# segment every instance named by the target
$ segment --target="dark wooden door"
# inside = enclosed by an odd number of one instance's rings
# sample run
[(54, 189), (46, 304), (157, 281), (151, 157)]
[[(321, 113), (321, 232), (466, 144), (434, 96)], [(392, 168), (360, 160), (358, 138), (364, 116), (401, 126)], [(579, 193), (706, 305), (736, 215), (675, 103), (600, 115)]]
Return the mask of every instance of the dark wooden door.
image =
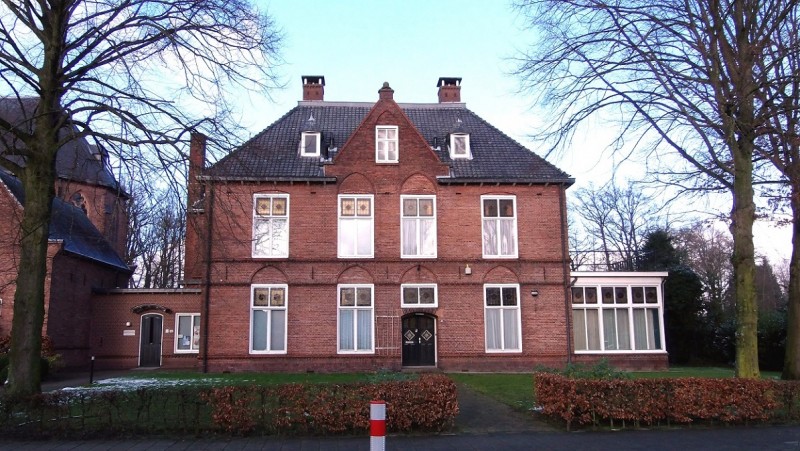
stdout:
[(147, 314), (142, 316), (140, 346), (140, 366), (145, 367), (159, 367), (161, 362), (162, 340), (162, 316), (155, 314)]
[(402, 318), (402, 362), (403, 366), (435, 366), (435, 345), (436, 341), (435, 332), (435, 320), (433, 316), (422, 314), (414, 314)]

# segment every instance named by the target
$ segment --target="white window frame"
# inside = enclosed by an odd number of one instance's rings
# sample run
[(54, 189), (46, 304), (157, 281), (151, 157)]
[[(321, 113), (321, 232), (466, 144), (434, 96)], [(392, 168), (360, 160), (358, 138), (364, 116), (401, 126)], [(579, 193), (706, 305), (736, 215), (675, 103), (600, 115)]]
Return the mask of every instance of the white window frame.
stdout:
[[(300, 155), (304, 157), (320, 157), (321, 139), (321, 133), (317, 132), (301, 132), (301, 142)], [(306, 139), (311, 136), (314, 136), (316, 144), (315, 147), (315, 152), (311, 153), (306, 152)]]
[[(253, 199), (252, 244), (252, 258), (287, 258), (289, 254), (290, 230), (290, 196), (287, 194), (279, 194), (254, 194)], [(286, 223), (285, 236), (285, 244), (280, 251), (272, 251), (264, 253), (259, 252), (258, 247), (258, 239), (256, 235), (257, 223), (262, 221), (270, 223), (267, 235), (271, 233), (273, 220), (285, 218)], [(270, 205), (272, 205), (273, 199), (285, 199), (285, 215), (276, 215), (272, 213), (272, 209), (268, 214), (259, 214), (258, 207), (260, 199), (266, 199), (270, 199)], [(266, 246), (272, 250), (275, 246)]]
[[(450, 135), (450, 159), (471, 159), (470, 135), (465, 133), (454, 133)], [(455, 144), (458, 139), (464, 139), (464, 154), (456, 153), (456, 146)]]
[[(375, 292), (373, 284), (339, 284), (337, 287), (337, 333), (336, 337), (337, 349), (337, 354), (375, 354)], [(370, 349), (358, 349), (358, 327), (357, 312), (370, 310)], [(341, 316), (342, 311), (353, 311), (353, 349), (342, 349), (341, 344), (341, 335), (342, 331)], [(371, 303), (369, 307), (361, 306), (357, 306), (357, 295), (358, 289), (370, 289)], [(351, 288), (356, 290), (354, 304), (353, 306), (343, 306), (341, 296), (343, 289)]]
[[(482, 255), (484, 259), (513, 259), (518, 258), (519, 246), (517, 204), (516, 195), (483, 195), (480, 199), (480, 204), (482, 233), (481, 237)], [(501, 239), (501, 234), (499, 233), (501, 221), (513, 221), (512, 227), (514, 242), (514, 249), (513, 253), (502, 254), (501, 250), (502, 246)], [(485, 240), (487, 233), (486, 221), (494, 221), (496, 230), (495, 243), (497, 254), (487, 254), (487, 248)], [(484, 200), (495, 200), (498, 204), (498, 216), (494, 217), (489, 217), (485, 216), (484, 205)], [(509, 218), (500, 216), (499, 205), (501, 200), (511, 200), (513, 207), (513, 217)]]
[[(573, 315), (577, 312), (584, 312), (584, 329), (583, 333), (586, 338), (585, 349), (578, 350), (575, 331), (576, 324), (573, 319), (572, 329), (574, 354), (661, 354), (666, 353), (663, 307), (663, 296), (660, 280), (647, 281), (643, 280), (624, 281), (619, 279), (594, 283), (582, 282), (574, 284), (572, 288), (579, 289), (593, 288), (596, 290), (597, 302), (592, 304), (586, 303), (575, 303), (572, 290), (570, 293)], [(644, 310), (647, 319), (647, 310), (657, 310), (659, 334), (652, 336), (658, 347), (651, 349), (637, 349), (636, 342), (636, 333), (634, 312), (638, 310)], [(608, 349), (605, 337), (605, 330), (604, 311), (627, 310), (627, 324), (620, 325), (616, 314), (614, 318), (617, 331), (615, 335), (615, 346), (619, 346), (619, 327), (626, 327), (630, 349)], [(596, 311), (599, 349), (589, 349), (587, 316), (586, 311)], [(616, 299), (616, 288), (624, 289), (626, 293), (626, 303), (602, 303), (602, 288), (611, 288)], [(646, 303), (646, 291), (644, 303), (633, 303), (633, 288), (655, 289), (657, 299), (655, 303)], [(645, 338), (649, 343), (649, 329)], [(648, 327), (647, 320), (644, 327)]]
[[(484, 317), (485, 353), (522, 353), (522, 348), (521, 307), (520, 288), (519, 284), (483, 284), (484, 312)], [(489, 349), (489, 338), (487, 324), (487, 314), (489, 310), (516, 310), (516, 327), (518, 348), (514, 348), (506, 349), (505, 340), (502, 339), (505, 335), (505, 318), (503, 314), (500, 314), (501, 326), (501, 336), (502, 346), (500, 349)], [(517, 305), (513, 306), (506, 306), (502, 305), (502, 292), (503, 288), (514, 288), (516, 292)], [(501, 289), (501, 306), (488, 306), (487, 301), (487, 289), (496, 288)]]
[[(200, 333), (201, 335), (200, 313), (175, 313), (174, 342), (174, 352), (177, 354), (194, 354), (199, 353)], [(179, 341), (183, 336), (179, 335), (180, 327), (180, 322), (181, 318), (189, 318), (191, 327), (191, 331), (189, 349), (179, 349)], [(197, 328), (196, 333), (195, 332), (195, 327)], [(195, 334), (197, 339), (195, 342)]]
[[(375, 236), (374, 229), (375, 208), (374, 195), (356, 194), (340, 194), (337, 200), (338, 219), (337, 248), (337, 254), (339, 258), (351, 258), (362, 259), (374, 258), (374, 247)], [(344, 230), (343, 221), (357, 221), (367, 223), (368, 221), (371, 240), (369, 254), (358, 254), (358, 243), (356, 238), (356, 252), (353, 254), (345, 254), (343, 247), (343, 239)], [(354, 199), (356, 211), (352, 216), (344, 216), (342, 209), (342, 200), (351, 198)], [(358, 216), (358, 199), (368, 199), (370, 202), (370, 214), (367, 216)]]
[[(381, 164), (390, 164), (399, 162), (399, 130), (397, 126), (377, 125), (375, 131), (375, 162)], [(394, 158), (391, 158), (390, 152), (386, 149), (386, 158), (380, 158), (379, 151), (381, 143), (386, 144), (394, 143)], [(380, 138), (380, 131), (394, 131), (394, 138)]]
[[(250, 309), (249, 346), (249, 353), (254, 355), (259, 354), (287, 354), (288, 344), (288, 285), (284, 284), (252, 284), (250, 287)], [(269, 289), (271, 294), (271, 289), (283, 289), (284, 297), (282, 306), (273, 306), (269, 305), (263, 306), (255, 306), (255, 294), (257, 289)], [(262, 311), (267, 312), (266, 324), (267, 328), (265, 332), (267, 342), (264, 350), (254, 350), (254, 317), (256, 311)], [(271, 336), (272, 336), (270, 328), (272, 323), (272, 316), (274, 311), (282, 311), (284, 315), (283, 350), (272, 350)]]
[[(438, 288), (437, 284), (424, 284), (410, 283), (408, 284), (401, 284), (400, 292), (401, 302), (401, 308), (438, 308)], [(424, 288), (433, 288), (434, 303), (430, 304), (423, 304), (419, 302), (415, 304), (411, 303), (412, 304), (406, 303), (405, 296), (405, 288), (413, 288), (417, 289)]]
[[(401, 195), (400, 202), (400, 209), (401, 223), (400, 232), (401, 258), (411, 258), (418, 259), (437, 258), (438, 250), (437, 206), (436, 203), (436, 196), (432, 195)], [(414, 216), (405, 216), (404, 205), (405, 200), (416, 200), (418, 205), (420, 200), (431, 200), (433, 208), (432, 216), (421, 216), (418, 214)], [(425, 220), (433, 220), (433, 226), (432, 230), (433, 236), (433, 253), (425, 255), (421, 253), (421, 232), (420, 223)], [(416, 236), (415, 238), (418, 252), (415, 254), (405, 254), (406, 240), (404, 230), (405, 224), (407, 220), (416, 222)]]

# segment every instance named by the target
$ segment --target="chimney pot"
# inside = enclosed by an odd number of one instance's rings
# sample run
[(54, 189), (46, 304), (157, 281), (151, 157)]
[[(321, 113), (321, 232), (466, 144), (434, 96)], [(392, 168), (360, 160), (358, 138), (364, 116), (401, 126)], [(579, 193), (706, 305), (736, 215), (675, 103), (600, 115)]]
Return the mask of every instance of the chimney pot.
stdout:
[(440, 77), (437, 83), (439, 103), (461, 102), (460, 92), (461, 88), (461, 78), (457, 77)]
[(324, 91), (325, 81), (324, 76), (314, 75), (302, 76), (303, 86), (303, 101), (324, 101)]

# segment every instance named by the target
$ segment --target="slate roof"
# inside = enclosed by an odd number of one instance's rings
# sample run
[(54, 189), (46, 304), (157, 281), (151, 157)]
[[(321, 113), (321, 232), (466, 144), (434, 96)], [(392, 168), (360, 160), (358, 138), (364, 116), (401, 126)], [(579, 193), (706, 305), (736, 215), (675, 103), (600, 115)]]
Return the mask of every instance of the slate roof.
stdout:
[[(465, 107), (463, 103), (438, 103), (434, 104), (398, 104), (443, 162), (451, 167), (451, 177), (439, 177), (440, 183), (475, 183), (479, 182), (502, 183), (575, 183), (570, 176), (520, 144)], [(321, 160), (298, 155), (302, 131), (320, 131), (323, 157), (332, 158), (366, 116), (374, 104), (337, 102), (301, 101), (298, 105), (271, 125), (205, 171), (205, 175), (215, 178), (266, 180), (334, 180), (325, 177)], [(447, 149), (449, 134), (455, 131), (469, 133), (472, 160), (451, 159)]]
[[(90, 144), (85, 138), (81, 137), (69, 142), (60, 148), (56, 160), (56, 169), (59, 177), (68, 180), (104, 186), (117, 191), (122, 195), (127, 197), (108, 167), (103, 161), (107, 156), (105, 150)], [(24, 126), (28, 131), (33, 128), (29, 118), (33, 116), (38, 102), (36, 98), (1, 97), (0, 102), (0, 117), (11, 124)], [(0, 139), (0, 155), (9, 146), (20, 148), (22, 144), (13, 140), (9, 135), (3, 135)], [(64, 137), (75, 131), (66, 126), (60, 132), (60, 136)], [(25, 164), (16, 156), (5, 156), (18, 164)]]
[[(131, 270), (113, 249), (108, 242), (91, 222), (82, 210), (56, 197), (53, 201), (53, 209), (49, 233), (49, 240), (62, 240), (64, 244), (64, 250), (75, 255), (83, 257), (125, 272), (131, 272)], [(24, 193), (20, 180), (3, 170), (0, 170), (0, 180), (24, 208), (25, 202)]]

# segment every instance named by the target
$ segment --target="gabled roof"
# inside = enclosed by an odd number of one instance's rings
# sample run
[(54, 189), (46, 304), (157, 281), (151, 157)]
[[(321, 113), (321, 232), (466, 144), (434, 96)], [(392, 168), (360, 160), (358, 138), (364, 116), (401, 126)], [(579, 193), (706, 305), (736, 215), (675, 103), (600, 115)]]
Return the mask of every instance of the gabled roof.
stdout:
[[(401, 104), (400, 107), (443, 162), (451, 167), (450, 176), (438, 178), (441, 183), (575, 183), (570, 176), (523, 146), (466, 108), (463, 103)], [(205, 175), (216, 178), (263, 180), (328, 180), (323, 171), (324, 160), (299, 156), (300, 133), (308, 130), (309, 118), (313, 117), (314, 131), (322, 132), (322, 154), (330, 146), (327, 158), (332, 158), (366, 116), (374, 104), (368, 103), (303, 101), (281, 118), (205, 171)], [(472, 159), (451, 159), (447, 147), (449, 143), (448, 137), (454, 130), (469, 134)]]
[[(83, 257), (125, 272), (131, 272), (131, 270), (114, 250), (108, 242), (91, 222), (82, 210), (58, 198), (54, 198), (52, 216), (49, 231), (49, 240), (60, 240), (64, 242), (64, 250), (72, 254)], [(20, 204), (24, 207), (25, 199), (22, 185), (20, 180), (0, 168), (0, 183), (4, 184)]]
[[(67, 180), (103, 186), (119, 191), (121, 195), (127, 197), (108, 167), (106, 166), (107, 154), (105, 150), (89, 143), (85, 138), (80, 137), (70, 141), (59, 149), (56, 159), (56, 168), (58, 177)], [(13, 125), (21, 126), (30, 131), (34, 128), (30, 118), (34, 115), (39, 99), (31, 98), (1, 97), (0, 102), (0, 117)], [(21, 148), (22, 144), (13, 139), (9, 134), (0, 132), (0, 155), (2, 155), (7, 147)], [(62, 138), (77, 132), (68, 126), (59, 131)], [(5, 156), (18, 164), (25, 164), (18, 156)]]

